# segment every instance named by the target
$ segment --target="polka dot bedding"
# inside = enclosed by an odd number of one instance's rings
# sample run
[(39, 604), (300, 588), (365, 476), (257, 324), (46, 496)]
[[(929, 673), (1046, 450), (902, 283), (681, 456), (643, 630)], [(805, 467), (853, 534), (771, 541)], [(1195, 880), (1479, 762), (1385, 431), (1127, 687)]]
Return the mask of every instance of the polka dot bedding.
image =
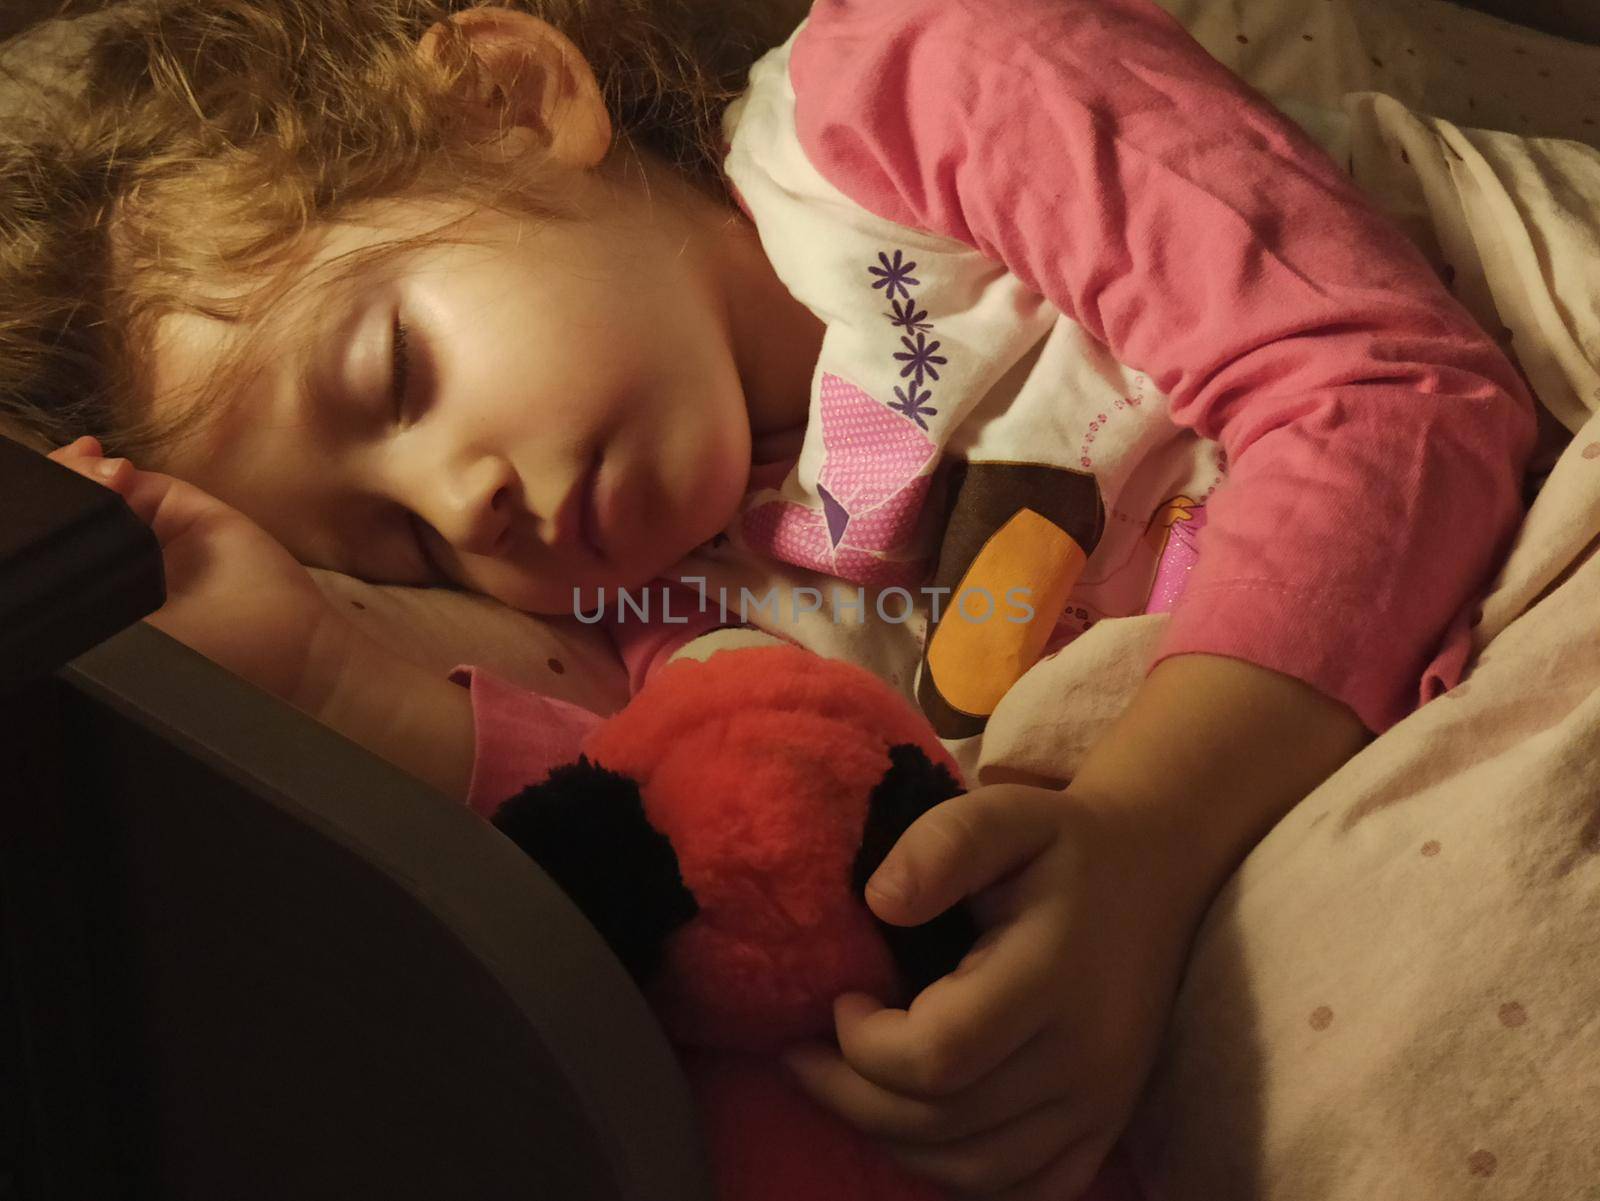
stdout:
[(1157, 0), (1214, 55), (1267, 96), (1337, 110), (1345, 93), (1372, 91), (1391, 95), (1411, 109), (1473, 127), (1579, 140), (1600, 146), (1600, 48), (1541, 33), (1439, 0)]
[[(1541, 488), (1492, 593), (1468, 615), (1476, 655), (1467, 679), (1376, 741), (1272, 830), (1226, 887), (1200, 931), (1162, 1057), (1127, 1137), (1148, 1201), (1600, 1200), (1600, 812), (1600, 286), (1600, 151), (1595, 150), (1600, 48), (1572, 45), (1432, 3), (1371, 5), (1355, 0), (1301, 0), (1252, 23), (1265, 4), (1207, 3), (1201, 39), (1297, 117), (1414, 238), (1453, 292), (1517, 360), (1542, 403)], [(1149, 632), (1100, 630), (1126, 640), (1097, 650), (1101, 666), (1132, 655)], [(1326, 29), (1349, 33), (1344, 56), (1304, 57)], [(1085, 692), (1061, 677), (1028, 683), (1070, 705)], [(1442, 15), (1438, 41), (1413, 36)], [(1116, 711), (1102, 695), (1085, 713)], [(1087, 747), (1094, 735), (1078, 731), (1066, 741)]]
[(1531, 511), (1521, 539), (1477, 623), (1477, 661), (1467, 680), (1384, 735), (1296, 809), (1259, 845), (1218, 899), (1198, 936), (1162, 1058), (1128, 1137), (1148, 1201), (1461, 1201), (1589, 1201), (1600, 1196), (1600, 810), (1600, 637), (1600, 421), (1591, 421), (1569, 445)]

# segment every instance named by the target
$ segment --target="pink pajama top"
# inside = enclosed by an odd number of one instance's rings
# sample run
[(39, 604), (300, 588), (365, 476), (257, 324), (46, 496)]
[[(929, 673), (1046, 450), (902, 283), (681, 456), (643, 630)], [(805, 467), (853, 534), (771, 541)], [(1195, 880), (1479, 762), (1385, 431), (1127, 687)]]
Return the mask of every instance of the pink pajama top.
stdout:
[[(1521, 518), (1519, 487), (1534, 435), (1533, 405), (1514, 367), (1447, 292), (1417, 251), (1314, 144), (1215, 61), (1151, 0), (818, 0), (795, 36), (760, 61), (725, 123), (729, 188), (756, 225), (780, 279), (828, 326), (799, 460), (760, 468), (730, 528), (672, 573), (684, 599), (735, 584), (800, 589), (837, 579), (869, 591), (902, 588), (921, 609), (889, 630), (846, 629), (830, 615), (744, 618), (818, 651), (860, 660), (903, 687), (952, 745), (980, 738), (985, 704), (1031, 663), (1096, 621), (1158, 610), (1171, 615), (1155, 660), (1194, 651), (1236, 657), (1307, 681), (1380, 732), (1461, 677), (1470, 612)], [(572, 754), (594, 717), (463, 666), (451, 677), (472, 688), (478, 742), (469, 804), (483, 813)], [(1032, 616), (979, 647), (913, 592), (934, 582), (952, 599), (973, 581), (1004, 585), (1016, 563), (1028, 564)], [(685, 625), (612, 624), (635, 688), (676, 648), (732, 616), (687, 602)]]

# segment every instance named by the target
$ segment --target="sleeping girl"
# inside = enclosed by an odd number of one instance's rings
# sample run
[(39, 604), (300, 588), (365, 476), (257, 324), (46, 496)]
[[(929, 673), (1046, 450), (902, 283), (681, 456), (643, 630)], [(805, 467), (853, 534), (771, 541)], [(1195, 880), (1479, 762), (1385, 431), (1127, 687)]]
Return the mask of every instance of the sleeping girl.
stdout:
[[(910, 828), (867, 888), (885, 921), (916, 924), (970, 894), (987, 932), (966, 962), (903, 1006), (859, 995), (837, 1000), (837, 1046), (796, 1048), (787, 1061), (800, 1085), (919, 1174), (963, 1193), (1021, 1201), (1073, 1197), (1106, 1157), (1146, 1077), (1195, 927), (1214, 892), (1279, 816), (1462, 666), (1463, 620), (1513, 533), (1535, 419), (1517, 371), (1337, 167), (1146, 0), (819, 0), (803, 15), (734, 0), (529, 0), (467, 8), (450, 0), (153, 0), (105, 26), (56, 133), (9, 137), (2, 159), (4, 393), (9, 415), (61, 461), (119, 491), (161, 540), (171, 596), (156, 625), (485, 813), (540, 764), (565, 757), (585, 718), (471, 670), (443, 680), (379, 648), (325, 601), (306, 564), (382, 581), (473, 589), (531, 613), (572, 613), (577, 596), (708, 577), (844, 583), (907, 606), (915, 621), (888, 621), (873, 600), (848, 637), (823, 620), (775, 633), (896, 672), (946, 738), (966, 747), (1020, 674), (1093, 622), (1164, 609), (1167, 632), (1130, 705), (1062, 786), (991, 780)], [(693, 624), (619, 631), (637, 675), (721, 617), (714, 605)], [(1029, 620), (981, 623), (960, 606), (975, 588), (1028, 587)]]

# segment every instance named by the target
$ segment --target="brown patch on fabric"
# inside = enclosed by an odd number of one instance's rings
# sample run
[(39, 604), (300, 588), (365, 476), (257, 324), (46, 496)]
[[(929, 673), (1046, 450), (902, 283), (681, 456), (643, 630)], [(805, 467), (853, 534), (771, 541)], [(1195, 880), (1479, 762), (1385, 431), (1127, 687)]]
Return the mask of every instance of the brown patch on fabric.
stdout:
[(1520, 1003), (1513, 1001), (1500, 1006), (1498, 1012), (1498, 1018), (1502, 1026), (1509, 1028), (1515, 1028), (1524, 1025), (1528, 1019), (1525, 1009)]

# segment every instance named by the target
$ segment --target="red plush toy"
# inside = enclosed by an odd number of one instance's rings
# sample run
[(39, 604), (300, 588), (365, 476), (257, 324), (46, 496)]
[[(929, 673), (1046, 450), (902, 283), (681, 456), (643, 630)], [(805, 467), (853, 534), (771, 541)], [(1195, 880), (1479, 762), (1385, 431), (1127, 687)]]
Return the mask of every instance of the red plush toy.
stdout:
[(947, 1193), (904, 1171), (869, 1140), (811, 1101), (788, 1077), (776, 1053), (794, 1042), (833, 1035), (832, 1001), (841, 993), (859, 990), (897, 1006), (955, 967), (977, 937), (972, 917), (959, 905), (923, 927), (903, 928), (879, 922), (862, 899), (865, 882), (908, 826), (934, 805), (963, 791), (956, 765), (924, 719), (883, 681), (861, 669), (783, 645), (717, 652), (704, 662), (681, 660), (662, 669), (625, 709), (592, 732), (579, 759), (507, 801), (492, 819), (567, 891), (630, 969), (677, 1047), (698, 1105), (718, 1201), (945, 1201)]

